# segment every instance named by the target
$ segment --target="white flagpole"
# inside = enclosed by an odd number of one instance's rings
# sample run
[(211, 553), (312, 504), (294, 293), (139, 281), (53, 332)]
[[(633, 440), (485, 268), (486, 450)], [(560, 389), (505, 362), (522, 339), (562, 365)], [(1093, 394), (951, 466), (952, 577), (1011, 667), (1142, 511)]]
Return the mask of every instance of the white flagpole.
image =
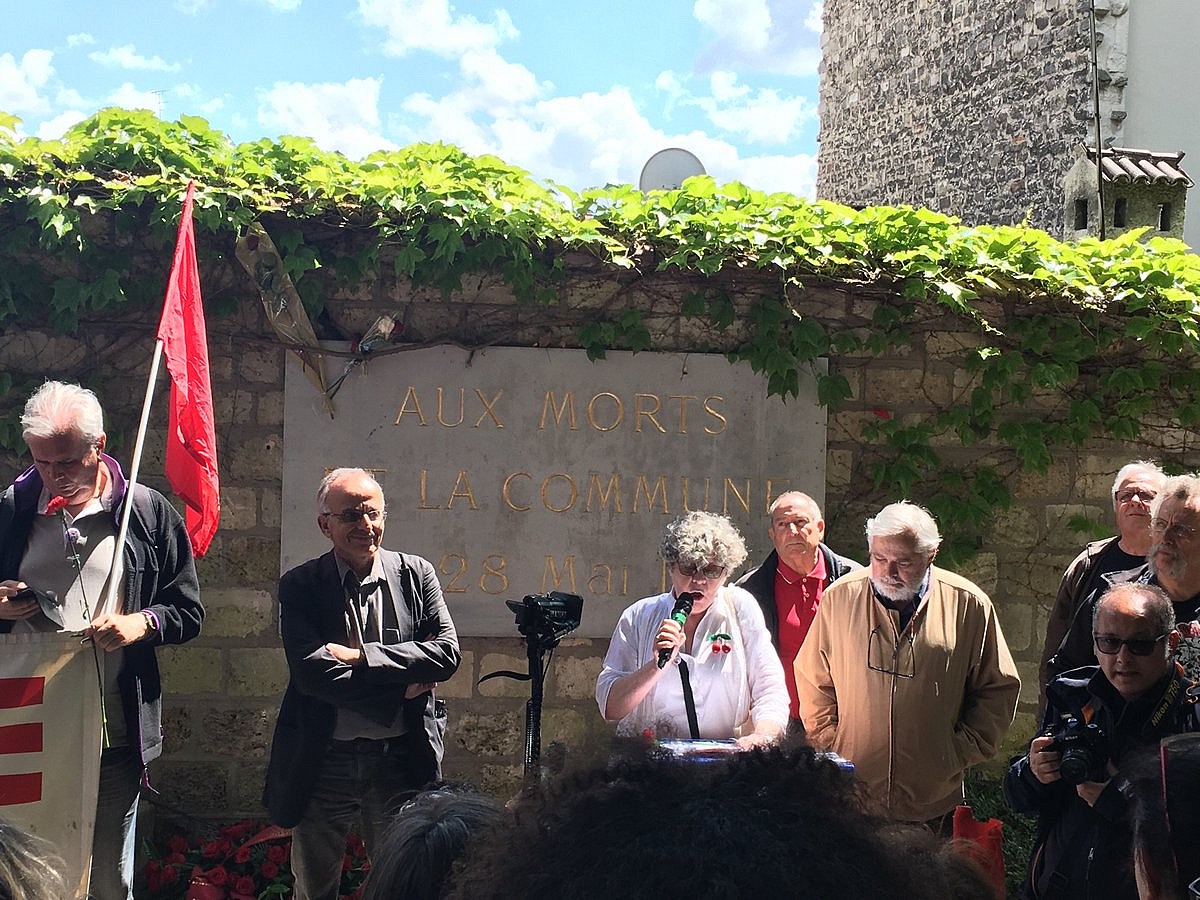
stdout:
[(122, 564), (122, 552), (128, 528), (133, 505), (133, 495), (138, 479), (140, 465), (152, 402), (153, 395), (164, 347), (162, 339), (156, 339), (144, 401), (128, 477), (123, 509), (112, 564), (110, 571), (115, 574), (120, 572), (122, 577), (110, 577), (107, 592), (101, 612), (116, 611), (114, 608), (116, 593), (123, 578)]

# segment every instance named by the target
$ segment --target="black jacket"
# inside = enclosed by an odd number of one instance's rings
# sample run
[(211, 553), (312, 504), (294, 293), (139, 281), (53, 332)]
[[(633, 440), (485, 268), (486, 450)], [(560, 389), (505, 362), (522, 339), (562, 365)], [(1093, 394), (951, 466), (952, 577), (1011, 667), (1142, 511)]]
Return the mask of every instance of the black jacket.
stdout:
[[(752, 594), (762, 609), (773, 643), (777, 650), (779, 645), (779, 632), (778, 613), (775, 601), (775, 577), (779, 559), (777, 551), (772, 550), (761, 565), (749, 571), (735, 583)], [(822, 591), (839, 577), (862, 566), (853, 560), (839, 555), (822, 543), (817, 549), (824, 556), (827, 575)]]
[[(1038, 815), (1038, 836), (1021, 894), (1027, 900), (1134, 900), (1138, 897), (1132, 866), (1129, 812), (1120, 772), (1110, 779), (1092, 807), (1079, 797), (1074, 786), (1062, 780), (1043, 785), (1031, 772), (1027, 754), (1013, 760), (1004, 778), (1004, 789), (1009, 805), (1018, 812)], [(1118, 769), (1131, 751), (1155, 747), (1163, 736), (1200, 730), (1197, 708), (1178, 667), (1143, 698), (1126, 703), (1097, 666), (1087, 666), (1064, 674), (1047, 687), (1047, 707), (1040, 734), (1058, 732), (1064, 712), (1097, 724), (1108, 739), (1109, 756)], [(1162, 706), (1166, 710), (1156, 725), (1151, 722)]]
[[(182, 518), (163, 495), (140, 484), (134, 494), (133, 509), (123, 551), (125, 614), (148, 609), (157, 617), (161, 629), (153, 638), (126, 646), (124, 667), (118, 677), (129, 746), (137, 751), (143, 766), (160, 755), (162, 747), (160, 675), (154, 648), (161, 644), (181, 644), (199, 635), (204, 615), (190, 542)], [(38, 470), (30, 467), (0, 496), (0, 580), (16, 580), (43, 486)], [(119, 524), (128, 486), (115, 458), (102, 456), (113, 482), (113, 518)], [(0, 621), (0, 633), (11, 632), (12, 622)]]

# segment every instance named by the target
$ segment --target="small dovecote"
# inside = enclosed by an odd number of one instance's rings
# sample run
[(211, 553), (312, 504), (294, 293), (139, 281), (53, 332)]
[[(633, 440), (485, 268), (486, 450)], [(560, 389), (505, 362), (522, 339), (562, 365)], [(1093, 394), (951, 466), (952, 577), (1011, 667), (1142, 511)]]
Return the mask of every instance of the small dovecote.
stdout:
[[(1106, 237), (1114, 237), (1132, 228), (1148, 228), (1147, 237), (1156, 235), (1182, 238), (1187, 189), (1194, 183), (1181, 167), (1184, 151), (1162, 152), (1109, 146), (1101, 151), (1099, 167), (1103, 192)], [(1097, 191), (1097, 155), (1094, 147), (1079, 147), (1075, 161), (1064, 180), (1064, 235), (1068, 240), (1099, 234)]]

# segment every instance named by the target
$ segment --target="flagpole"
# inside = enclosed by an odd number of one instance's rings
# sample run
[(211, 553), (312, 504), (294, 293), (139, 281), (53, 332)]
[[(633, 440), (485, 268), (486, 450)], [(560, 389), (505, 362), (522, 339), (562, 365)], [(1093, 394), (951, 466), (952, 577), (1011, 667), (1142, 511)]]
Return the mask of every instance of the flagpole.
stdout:
[[(121, 572), (122, 553), (133, 507), (133, 497), (138, 478), (154, 391), (164, 347), (163, 340), (156, 339), (145, 396), (127, 482), (124, 502), (111, 569), (113, 573)], [(122, 578), (110, 577), (106, 596), (101, 612), (115, 611), (113, 605)]]

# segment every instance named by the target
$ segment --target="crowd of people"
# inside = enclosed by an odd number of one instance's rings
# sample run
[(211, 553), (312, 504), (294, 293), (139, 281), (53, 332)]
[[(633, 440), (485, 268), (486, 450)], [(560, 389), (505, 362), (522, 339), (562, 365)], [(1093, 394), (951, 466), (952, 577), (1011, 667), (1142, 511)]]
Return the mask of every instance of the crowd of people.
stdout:
[[(943, 539), (930, 512), (905, 500), (887, 505), (865, 522), (865, 566), (827, 547), (822, 512), (812, 497), (792, 490), (773, 500), (767, 518), (772, 552), (733, 583), (748, 554), (744, 538), (726, 516), (693, 510), (667, 525), (660, 549), (670, 589), (632, 604), (618, 619), (594, 690), (599, 713), (637, 750), (528, 788), (505, 808), (475, 791), (440, 783), (446, 710), (436, 686), (453, 676), (461, 660), (458, 638), (433, 565), (419, 557), (382, 548), (388, 510), (381, 485), (366, 469), (334, 468), (316, 488), (314, 521), (330, 549), (282, 575), (279, 586), (281, 633), (290, 675), (272, 742), (263, 801), (273, 823), (292, 829), (293, 895), (302, 900), (336, 900), (346, 833), (359, 826), (374, 864), (364, 897), (688, 896), (995, 897), (995, 888), (948, 839), (968, 768), (995, 757), (1013, 721), (1022, 685), (990, 597), (969, 579), (934, 564)], [(1136, 461), (1118, 471), (1112, 493), (1118, 535), (1086, 547), (1063, 574), (1047, 628), (1038, 692), (1042, 724), (1005, 774), (1004, 790), (1012, 809), (1037, 816), (1038, 836), (1021, 893), (1025, 898), (1181, 898), (1200, 874), (1200, 687), (1200, 479)], [(166, 498), (140, 485), (129, 493), (118, 462), (106, 454), (103, 414), (95, 394), (78, 386), (48, 381), (29, 398), (21, 425), (34, 464), (0, 498), (0, 632), (78, 631), (102, 653), (105, 724), (90, 876), (91, 897), (131, 900), (138, 789), (161, 746), (161, 691), (154, 648), (195, 638), (204, 616), (186, 531)], [(0, 898), (66, 896), (50, 847), (0, 822)], [(695, 758), (676, 751), (691, 740), (722, 751)], [(118, 553), (118, 523), (127, 504), (134, 523)], [(63, 523), (74, 533), (70, 564), (63, 561)], [(56, 600), (62, 622), (47, 614), (46, 596)]]

